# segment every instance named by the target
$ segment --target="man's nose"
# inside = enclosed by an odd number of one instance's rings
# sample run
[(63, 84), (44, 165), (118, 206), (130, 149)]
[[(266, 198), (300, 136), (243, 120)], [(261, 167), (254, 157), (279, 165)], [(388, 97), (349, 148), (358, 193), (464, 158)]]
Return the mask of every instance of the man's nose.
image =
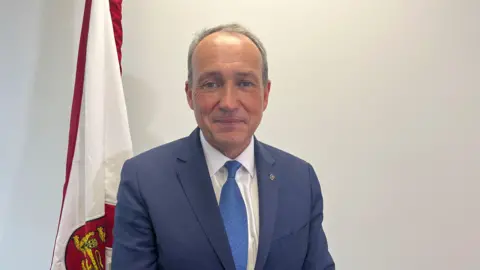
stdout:
[(238, 101), (237, 92), (233, 83), (227, 83), (224, 88), (222, 92), (221, 100), (220, 101), (220, 108), (224, 110), (229, 110), (229, 111), (233, 110), (237, 108)]

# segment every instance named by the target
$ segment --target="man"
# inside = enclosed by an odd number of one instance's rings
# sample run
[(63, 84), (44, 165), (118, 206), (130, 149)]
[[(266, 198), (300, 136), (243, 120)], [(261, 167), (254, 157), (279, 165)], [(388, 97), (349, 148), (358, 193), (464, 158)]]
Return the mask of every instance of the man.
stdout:
[(141, 154), (127, 161), (123, 168), (116, 209), (112, 266), (113, 270), (161, 269), (204, 270), (226, 269), (231, 270), (258, 270), (335, 269), (322, 226), (323, 216), (323, 202), (319, 183), (313, 168), (309, 163), (257, 140), (254, 135), (268, 103), (271, 83), (268, 78), (268, 67), (265, 49), (258, 38), (238, 24), (220, 26), (203, 31), (191, 44), (188, 57), (188, 80), (184, 85), (189, 106), (193, 110), (198, 126), (188, 137), (163, 145)]

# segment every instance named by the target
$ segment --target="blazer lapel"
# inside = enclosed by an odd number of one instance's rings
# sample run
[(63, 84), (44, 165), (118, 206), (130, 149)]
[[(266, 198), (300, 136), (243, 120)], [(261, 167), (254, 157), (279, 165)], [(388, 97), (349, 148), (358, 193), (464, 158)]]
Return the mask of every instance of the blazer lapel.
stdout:
[(197, 128), (188, 138), (184, 149), (179, 154), (176, 171), (180, 182), (192, 208), (209, 241), (223, 265), (225, 269), (234, 269), (234, 263), (229, 246), (228, 239), (224, 229), (223, 221), (221, 216), (209, 173), (199, 137), (199, 129)]
[(259, 209), (260, 221), (259, 244), (256, 264), (255, 269), (259, 270), (263, 269), (269, 252), (277, 213), (278, 191), (277, 175), (275, 174), (274, 165), (275, 161), (268, 151), (264, 147), (263, 145), (256, 140), (255, 143), (255, 157), (257, 172), (257, 177), (259, 189)]

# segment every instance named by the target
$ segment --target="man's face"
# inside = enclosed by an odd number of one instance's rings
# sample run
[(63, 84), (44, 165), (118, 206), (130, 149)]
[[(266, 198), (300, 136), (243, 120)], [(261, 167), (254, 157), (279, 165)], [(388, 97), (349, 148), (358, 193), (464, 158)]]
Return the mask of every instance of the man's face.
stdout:
[(262, 80), (262, 58), (260, 52), (253, 42), (243, 35), (218, 32), (208, 36), (199, 43), (192, 56), (192, 84), (185, 87), (189, 106), (194, 112), (196, 120), (210, 144), (224, 151), (236, 151), (232, 149), (246, 147), (261, 121), (263, 113), (267, 106), (270, 87), (270, 81), (266, 85)]

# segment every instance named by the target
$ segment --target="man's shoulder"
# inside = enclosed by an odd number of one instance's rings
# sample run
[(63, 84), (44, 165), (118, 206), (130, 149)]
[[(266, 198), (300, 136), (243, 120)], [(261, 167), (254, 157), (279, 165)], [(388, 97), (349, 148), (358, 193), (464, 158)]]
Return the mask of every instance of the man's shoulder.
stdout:
[(154, 164), (157, 166), (162, 166), (164, 165), (169, 166), (176, 160), (178, 153), (187, 141), (188, 137), (185, 137), (157, 146), (145, 151), (138, 154), (129, 159), (128, 163), (136, 164), (137, 165), (142, 164), (146, 165), (150, 164)]
[(315, 172), (312, 165), (306, 160), (286, 150), (278, 148), (274, 146), (263, 143), (259, 144), (264, 148), (265, 152), (269, 153), (273, 159), (276, 172), (284, 177), (284, 179), (288, 179), (288, 181), (282, 181), (282, 185), (286, 186), (288, 190), (293, 191), (294, 193), (298, 191), (302, 194), (308, 190), (311, 186), (311, 182), (312, 176)]
[(304, 159), (298, 156), (287, 151), (268, 144), (263, 142), (259, 142), (262, 147), (269, 153), (271, 154), (275, 161), (283, 165), (284, 163), (287, 167), (292, 166), (309, 166), (309, 163)]

